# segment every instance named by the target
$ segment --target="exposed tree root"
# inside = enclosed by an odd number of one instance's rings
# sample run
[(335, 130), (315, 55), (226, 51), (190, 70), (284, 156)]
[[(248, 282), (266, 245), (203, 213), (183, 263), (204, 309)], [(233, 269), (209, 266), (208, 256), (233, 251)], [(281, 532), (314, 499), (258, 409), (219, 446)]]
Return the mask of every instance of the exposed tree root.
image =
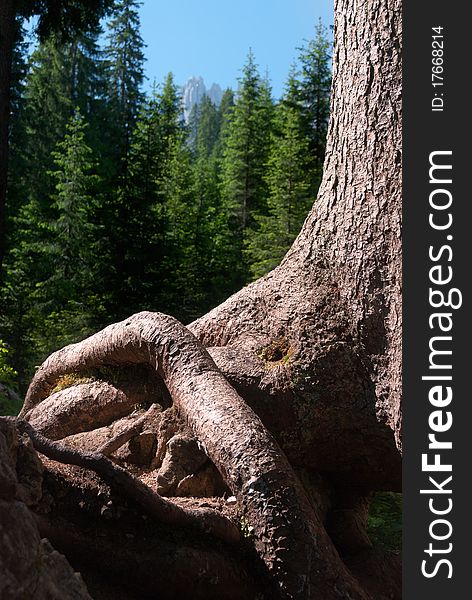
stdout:
[(70, 448), (46, 438), (25, 421), (18, 421), (19, 430), (29, 435), (36, 450), (51, 459), (67, 464), (75, 465), (93, 470), (112, 486), (116, 487), (128, 497), (138, 503), (150, 516), (165, 523), (195, 527), (204, 532), (215, 536), (229, 543), (239, 542), (240, 537), (239, 530), (234, 524), (221, 514), (211, 509), (188, 509), (177, 505), (165, 499), (153, 492), (138, 479), (124, 469), (112, 462), (106, 457), (99, 453), (90, 453)]
[(119, 432), (112, 438), (103, 444), (97, 451), (105, 456), (109, 456), (130, 440), (131, 438), (140, 433), (147, 420), (155, 414), (160, 412), (161, 408), (157, 405), (153, 404), (142, 416), (137, 419), (127, 428)]
[(56, 440), (61, 439), (69, 435), (89, 430), (106, 425), (115, 419), (125, 416), (133, 410), (134, 404), (132, 400), (120, 390), (105, 382), (96, 381), (75, 385), (54, 393), (46, 399), (40, 408), (34, 407), (28, 415), (28, 420), (38, 432), (51, 439)]
[(127, 368), (113, 369), (92, 369), (79, 373), (68, 373), (58, 379), (53, 390), (39, 410), (34, 407), (28, 413), (22, 412), (34, 426), (38, 430), (50, 439), (61, 439), (67, 436), (108, 425), (114, 421), (129, 414), (138, 406), (148, 406), (156, 402), (163, 407), (170, 406), (170, 397), (157, 374), (147, 365), (134, 365)]
[(157, 313), (139, 313), (121, 323), (112, 325), (84, 341), (67, 347), (51, 355), (37, 372), (29, 388), (22, 414), (26, 413), (48, 396), (58, 377), (67, 373), (108, 365), (145, 363), (152, 366), (162, 378), (176, 405), (209, 457), (217, 467), (230, 489), (238, 498), (249, 530), (253, 536), (255, 547), (280, 587), (283, 598), (324, 598), (362, 598), (366, 597), (343, 563), (327, 534), (319, 517), (310, 505), (303, 489), (284, 454), (258, 418), (228, 383), (204, 348), (188, 330), (173, 318)]

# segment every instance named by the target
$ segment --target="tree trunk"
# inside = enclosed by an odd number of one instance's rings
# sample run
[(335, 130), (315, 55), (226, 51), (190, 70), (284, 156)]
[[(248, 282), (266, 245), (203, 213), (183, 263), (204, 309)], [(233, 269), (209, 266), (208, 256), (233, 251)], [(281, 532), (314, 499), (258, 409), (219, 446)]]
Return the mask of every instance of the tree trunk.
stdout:
[(311, 434), (337, 455), (330, 435), (336, 430), (336, 446), (342, 443), (345, 449), (336, 460), (340, 469), (344, 460), (352, 461), (360, 440), (357, 435), (373, 437), (366, 452), (376, 462), (375, 454), (383, 445), (388, 455), (379, 457), (379, 469), (386, 474), (390, 458), (397, 466), (390, 476), (399, 482), (399, 459), (391, 434), (393, 430), (400, 448), (401, 420), (401, 82), (401, 3), (397, 0), (366, 0), (355, 3), (339, 0), (335, 4), (335, 44), (333, 60), (332, 109), (323, 179), (317, 200), (300, 234), (280, 266), (265, 277), (237, 293), (221, 305), (188, 327), (208, 347), (228, 346), (249, 355), (262, 346), (284, 338), (291, 354), (288, 363), (291, 381), (287, 385), (299, 399), (312, 398), (307, 412), (312, 412)]
[(2, 268), (6, 247), (6, 234), (5, 211), (7, 187), (8, 139), (10, 108), (10, 91), (13, 47), (15, 34), (15, 13), (14, 0), (3, 0), (0, 4), (0, 282), (2, 279)]
[(386, 598), (387, 591), (374, 593), (362, 576), (362, 565), (375, 564), (366, 558), (369, 544), (365, 529), (368, 501), (373, 490), (400, 490), (401, 480), (401, 242), (401, 0), (335, 1), (335, 44), (333, 60), (332, 114), (329, 128), (324, 174), (318, 198), (298, 237), (279, 267), (185, 328), (167, 316), (143, 312), (50, 356), (34, 377), (21, 414), (28, 419), (50, 393), (57, 379), (67, 373), (110, 365), (148, 364), (160, 375), (176, 406), (238, 500), (242, 518), (250, 526), (252, 542), (284, 599)]

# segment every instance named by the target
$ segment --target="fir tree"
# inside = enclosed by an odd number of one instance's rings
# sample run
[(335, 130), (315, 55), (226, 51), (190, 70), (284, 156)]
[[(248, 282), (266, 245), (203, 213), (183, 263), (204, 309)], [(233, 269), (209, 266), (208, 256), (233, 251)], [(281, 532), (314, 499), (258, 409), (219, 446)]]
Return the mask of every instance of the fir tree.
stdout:
[(163, 230), (163, 216), (162, 197), (158, 174), (162, 168), (163, 155), (162, 150), (161, 118), (158, 91), (154, 89), (152, 96), (143, 104), (136, 125), (131, 145), (129, 164), (129, 175), (121, 209), (123, 221), (120, 228), (121, 235), (126, 241), (126, 250), (119, 274), (121, 278), (121, 303), (123, 312), (131, 312), (141, 309), (154, 309), (158, 306), (162, 272)]
[(300, 229), (308, 211), (312, 204), (315, 191), (312, 181), (311, 158), (309, 152), (310, 138), (306, 133), (301, 112), (297, 102), (299, 87), (293, 71), (287, 82), (287, 89), (283, 99), (277, 107), (270, 155), (267, 166), (266, 179), (269, 191), (268, 200), (268, 215), (256, 215), (257, 227), (249, 233), (245, 254), (250, 266), (251, 275), (255, 278), (262, 276), (278, 264), (290, 246)]
[(95, 241), (98, 232), (94, 220), (94, 200), (97, 183), (92, 152), (85, 139), (86, 123), (77, 108), (66, 127), (66, 134), (53, 153), (55, 170), (51, 171), (50, 175), (55, 183), (55, 192), (53, 196), (56, 219), (43, 225), (51, 230), (51, 242), (45, 249), (47, 264), (45, 276), (36, 286), (33, 311), (40, 311), (37, 330), (37, 351), (42, 353), (86, 335), (103, 316), (103, 308), (94, 290), (96, 273), (97, 255)]
[(204, 96), (201, 102), (193, 108), (196, 108), (194, 115), (195, 119), (194, 130), (194, 141), (193, 146), (196, 157), (209, 157), (213, 152), (214, 148), (219, 136), (220, 121), (217, 108), (208, 96)]
[(140, 22), (138, 9), (140, 5), (139, 0), (115, 0), (112, 16), (107, 28), (107, 43), (104, 50), (105, 60), (105, 76), (108, 83), (107, 89), (110, 136), (109, 142), (115, 151), (114, 156), (118, 172), (122, 173), (126, 171), (132, 133), (143, 98), (142, 86), (144, 79), (144, 44), (140, 32)]
[(235, 100), (233, 90), (228, 88), (224, 92), (217, 112), (218, 128), (218, 137), (213, 148), (213, 152), (216, 159), (221, 163), (223, 162), (224, 151), (226, 147), (230, 128), (230, 122)]
[(6, 117), (0, 121), (0, 281), (2, 281), (2, 266), (6, 248), (4, 232), (5, 226), (5, 214), (7, 183), (7, 168), (9, 137), (8, 116), (11, 112), (9, 91), (13, 80), (12, 69), (14, 64), (13, 53), (16, 40), (18, 22), (33, 16), (38, 17), (36, 31), (42, 41), (54, 33), (64, 41), (72, 38), (92, 27), (97, 25), (98, 19), (107, 12), (112, 0), (70, 0), (54, 1), (23, 0), (15, 2), (11, 1), (7, 2), (2, 1), (2, 10), (0, 15), (0, 114)]
[(265, 178), (268, 186), (268, 213), (255, 215), (257, 223), (247, 236), (245, 252), (253, 279), (262, 276), (278, 264), (295, 238), (317, 193), (322, 173), (329, 113), (329, 97), (331, 77), (330, 67), (329, 44), (325, 29), (319, 22), (314, 39), (307, 42), (300, 52), (300, 71), (292, 69), (284, 96), (277, 109), (275, 124)]
[(67, 133), (53, 153), (54, 163), (57, 169), (50, 173), (55, 182), (54, 206), (58, 216), (54, 224), (55, 244), (57, 248), (57, 257), (54, 263), (54, 277), (61, 277), (68, 287), (72, 286), (77, 290), (81, 290), (89, 285), (93, 276), (90, 263), (91, 255), (90, 247), (94, 238), (95, 228), (92, 222), (94, 201), (91, 193), (96, 183), (96, 177), (93, 173), (92, 151), (85, 141), (86, 123), (77, 108), (67, 127)]
[(18, 373), (21, 386), (28, 378), (32, 366), (53, 349), (84, 335), (103, 318), (103, 308), (94, 290), (96, 267), (98, 258), (95, 247), (96, 230), (93, 221), (93, 199), (95, 195), (96, 177), (92, 171), (92, 153), (85, 141), (85, 123), (78, 110), (68, 123), (64, 139), (58, 143), (52, 157), (55, 170), (50, 173), (54, 191), (51, 201), (50, 217), (46, 217), (39, 202), (33, 198), (21, 208), (15, 220), (15, 247), (11, 250), (7, 263), (5, 284), (2, 289), (2, 300), (10, 308), (0, 319), (2, 335), (12, 348), (12, 364)]
[(242, 262), (242, 253), (248, 229), (254, 224), (256, 214), (265, 214), (267, 207), (267, 186), (264, 176), (265, 166), (268, 156), (272, 123), (272, 104), (268, 83), (260, 77), (254, 59), (254, 55), (250, 52), (240, 80), (238, 92), (234, 107), (231, 112), (223, 163), (222, 196), (230, 227), (233, 232), (233, 247), (236, 279), (235, 286), (246, 278), (245, 268)]
[(143, 104), (137, 121), (132, 140), (130, 156), (130, 178), (133, 195), (141, 199), (141, 204), (147, 207), (152, 205), (157, 197), (156, 174), (160, 167), (160, 161), (162, 152), (161, 119), (159, 108), (159, 96), (155, 87), (151, 96)]
[(28, 141), (26, 134), (24, 120), (24, 104), (25, 80), (27, 72), (28, 50), (28, 44), (25, 40), (25, 30), (17, 19), (17, 39), (13, 50), (11, 96), (10, 101), (11, 111), (9, 127), (9, 159), (8, 190), (6, 210), (7, 222), (6, 220), (8, 238), (7, 249), (13, 241), (10, 236), (15, 233), (11, 230), (12, 221), (18, 213), (18, 209), (27, 193), (28, 182), (25, 176), (26, 172), (24, 161), (24, 149)]
[[(220, 176), (221, 157), (219, 143), (222, 139), (221, 127), (223, 123), (222, 113), (227, 117), (227, 108), (223, 107), (223, 113), (219, 111), (208, 97), (204, 97), (200, 106), (199, 119), (196, 125), (194, 152), (194, 194), (196, 206), (195, 237), (195, 249), (202, 288), (201, 301), (201, 313), (234, 290), (228, 285), (227, 275), (233, 265), (228, 264), (228, 258), (232, 256), (230, 249), (232, 238), (223, 209), (219, 182)], [(225, 92), (228, 101), (230, 96)]]
[(196, 223), (198, 209), (194, 194), (193, 177), (190, 150), (183, 137), (173, 139), (166, 162), (166, 172), (162, 181), (165, 198), (165, 213), (166, 217), (165, 230), (165, 267), (163, 304), (174, 311), (183, 320), (191, 320), (197, 316), (196, 310), (201, 298), (201, 291), (195, 245)]
[(325, 150), (325, 145), (330, 111), (331, 61), (330, 51), (331, 47), (326, 28), (322, 24), (320, 20), (315, 29), (315, 37), (307, 42), (300, 50), (299, 60), (301, 65), (299, 99), (303, 121), (309, 141), (309, 150), (311, 158), (312, 171), (318, 184), (321, 179)]
[(133, 133), (144, 98), (142, 87), (144, 76), (144, 45), (140, 32), (140, 22), (138, 9), (141, 3), (136, 0), (115, 0), (112, 16), (107, 26), (106, 45), (104, 49), (104, 74), (107, 82), (106, 91), (107, 112), (103, 128), (103, 136), (107, 149), (103, 161), (103, 201), (97, 212), (97, 217), (105, 233), (102, 243), (103, 257), (101, 282), (103, 282), (102, 295), (108, 296), (108, 311), (113, 318), (120, 318), (130, 305), (131, 299), (128, 294), (129, 258), (133, 241), (128, 225), (132, 210), (132, 184), (129, 179)]
[(28, 175), (30, 194), (38, 198), (46, 212), (50, 206), (49, 199), (52, 192), (51, 181), (46, 174), (53, 166), (52, 152), (65, 133), (68, 122), (77, 106), (91, 125), (88, 144), (96, 144), (99, 137), (101, 111), (99, 94), (100, 88), (100, 54), (98, 48), (98, 29), (65, 43), (58, 43), (57, 39), (51, 38), (38, 46), (32, 57), (24, 92), (25, 96), (23, 123), (26, 133), (26, 145), (22, 148), (24, 176)]
[(109, 205), (104, 207), (108, 222), (113, 224), (113, 228), (107, 230), (108, 265), (104, 275), (106, 291), (109, 295), (109, 310), (115, 319), (145, 308), (163, 310), (159, 303), (162, 293), (163, 262), (169, 265), (169, 261), (164, 261), (166, 226), (169, 212), (166, 206), (168, 195), (172, 160), (176, 151), (175, 146), (183, 143), (184, 131), (180, 95), (170, 72), (161, 89), (155, 91), (151, 99), (143, 105), (131, 139), (126, 178), (121, 178)]

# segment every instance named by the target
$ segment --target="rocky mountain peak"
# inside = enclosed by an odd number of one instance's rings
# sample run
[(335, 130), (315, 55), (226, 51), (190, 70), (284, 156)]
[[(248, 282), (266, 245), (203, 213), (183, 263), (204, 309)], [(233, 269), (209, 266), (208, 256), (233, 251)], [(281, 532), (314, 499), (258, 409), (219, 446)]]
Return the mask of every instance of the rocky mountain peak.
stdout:
[(208, 96), (217, 107), (221, 101), (223, 95), (223, 91), (218, 83), (213, 83), (208, 89), (206, 86), (202, 77), (198, 76), (191, 76), (182, 88), (182, 98), (185, 122), (188, 122), (193, 106), (200, 103), (204, 96)]

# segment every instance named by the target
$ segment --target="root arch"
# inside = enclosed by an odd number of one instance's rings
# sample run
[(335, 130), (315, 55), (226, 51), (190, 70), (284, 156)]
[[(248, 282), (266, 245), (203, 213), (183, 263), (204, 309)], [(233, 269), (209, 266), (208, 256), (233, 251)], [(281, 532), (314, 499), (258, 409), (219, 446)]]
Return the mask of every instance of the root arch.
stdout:
[(255, 548), (279, 586), (281, 598), (367, 598), (347, 569), (326, 532), (319, 514), (309, 501), (301, 484), (284, 453), (256, 415), (227, 381), (206, 350), (188, 329), (173, 318), (159, 313), (143, 312), (108, 327), (80, 343), (69, 346), (51, 355), (39, 369), (30, 385), (21, 415), (27, 419), (38, 404), (45, 401), (59, 376), (105, 365), (150, 364), (162, 379), (179, 411), (237, 499), (245, 521), (250, 529)]

